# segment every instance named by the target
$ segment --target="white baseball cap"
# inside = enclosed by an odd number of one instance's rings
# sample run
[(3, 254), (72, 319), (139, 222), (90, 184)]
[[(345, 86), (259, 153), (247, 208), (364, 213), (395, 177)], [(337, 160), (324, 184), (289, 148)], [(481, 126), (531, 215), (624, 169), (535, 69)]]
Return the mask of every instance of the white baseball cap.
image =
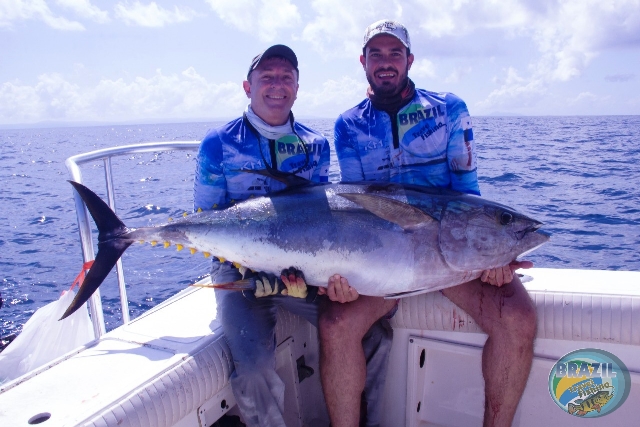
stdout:
[(401, 24), (395, 21), (389, 20), (380, 20), (372, 24), (366, 29), (364, 37), (363, 48), (364, 49), (370, 40), (374, 37), (381, 34), (388, 34), (397, 38), (409, 51), (411, 48), (410, 40), (408, 30)]

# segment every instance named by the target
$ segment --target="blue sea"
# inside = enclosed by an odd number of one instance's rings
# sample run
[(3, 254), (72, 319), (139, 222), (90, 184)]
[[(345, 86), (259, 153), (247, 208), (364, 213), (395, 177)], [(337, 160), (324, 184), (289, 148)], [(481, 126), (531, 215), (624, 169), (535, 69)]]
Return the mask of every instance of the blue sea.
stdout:
[[(544, 229), (553, 235), (550, 242), (527, 257), (540, 267), (619, 270), (640, 270), (640, 116), (583, 117), (479, 117), (474, 119), (474, 134), (478, 151), (480, 186), (484, 197), (509, 205), (544, 222)], [(35, 310), (58, 298), (61, 292), (69, 287), (83, 265), (69, 176), (63, 161), (70, 156), (102, 148), (151, 141), (200, 140), (210, 128), (222, 123), (202, 123), (13, 129), (0, 129), (0, 267), (1, 271), (0, 292), (5, 301), (0, 313), (0, 337), (18, 333)], [(191, 211), (195, 152), (142, 153), (113, 161), (117, 213), (130, 227), (157, 224)], [(134, 245), (123, 257), (131, 317), (136, 317), (208, 273), (209, 262), (200, 255), (145, 245)], [(108, 331), (122, 323), (115, 273), (111, 274), (101, 289)], [(102, 162), (83, 167), (84, 182), (104, 198), (105, 194)], [(332, 120), (308, 120), (303, 122), (323, 132), (331, 140)], [(331, 180), (339, 180), (337, 161), (332, 158)]]

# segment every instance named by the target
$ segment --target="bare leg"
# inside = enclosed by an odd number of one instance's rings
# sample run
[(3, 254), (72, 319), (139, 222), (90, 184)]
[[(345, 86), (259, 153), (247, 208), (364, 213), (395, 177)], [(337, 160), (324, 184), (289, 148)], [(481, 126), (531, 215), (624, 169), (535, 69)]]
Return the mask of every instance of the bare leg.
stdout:
[(483, 350), (482, 367), (485, 384), (485, 404), (484, 427), (510, 426), (513, 419), (528, 378), (533, 356), (533, 346), (536, 330), (536, 314), (534, 305), (517, 275), (512, 282), (501, 287), (496, 287), (477, 280), (444, 290), (443, 294), (472, 317), (488, 336)]
[(319, 323), (321, 357), (320, 362), (322, 385), (331, 421), (332, 427), (357, 427), (359, 423), (361, 396), (365, 386), (366, 368), (366, 362), (362, 345), (362, 339), (373, 324), (391, 310), (395, 304), (396, 300), (387, 300), (378, 297), (360, 296), (356, 301), (342, 304), (335, 302), (326, 301), (321, 308)]

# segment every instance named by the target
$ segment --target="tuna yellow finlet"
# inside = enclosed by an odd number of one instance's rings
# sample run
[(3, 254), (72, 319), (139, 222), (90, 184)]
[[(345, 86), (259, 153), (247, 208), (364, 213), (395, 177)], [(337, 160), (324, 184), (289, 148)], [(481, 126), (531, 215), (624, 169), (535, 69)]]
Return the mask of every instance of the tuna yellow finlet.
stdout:
[(182, 215), (183, 217), (187, 217), (188, 215), (187, 211), (186, 213), (185, 211)]
[(238, 262), (233, 262), (233, 266), (237, 268), (238, 269), (240, 269), (241, 266), (242, 268), (241, 264), (237, 263)]
[(190, 248), (190, 252), (192, 256), (194, 254), (198, 251), (194, 248)]
[(155, 240), (154, 240), (149, 243), (153, 246), (156, 246), (158, 242)]
[(212, 255), (208, 252), (203, 252), (204, 257), (207, 258), (211, 256)]
[(226, 259), (222, 257), (218, 257), (218, 258), (220, 262), (220, 263), (224, 263), (226, 260)]
[(197, 213), (199, 213), (203, 211), (202, 208), (199, 207), (197, 210)]
[(174, 220), (172, 219), (174, 218), (170, 217), (168, 218), (168, 222), (170, 222)]
[(179, 244), (176, 244), (177, 251), (181, 251), (184, 248), (183, 245)]
[(166, 241), (164, 243), (164, 248), (168, 248), (170, 246), (170, 242)]
[(143, 240), (139, 240), (140, 245), (141, 244), (144, 244), (146, 242)]

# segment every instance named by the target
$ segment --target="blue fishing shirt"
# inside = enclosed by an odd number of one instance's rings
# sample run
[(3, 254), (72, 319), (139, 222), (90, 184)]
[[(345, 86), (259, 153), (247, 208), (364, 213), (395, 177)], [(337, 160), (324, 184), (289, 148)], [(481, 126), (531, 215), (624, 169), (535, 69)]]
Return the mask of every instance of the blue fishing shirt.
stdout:
[[(471, 119), (465, 104), (459, 97), (450, 93), (436, 93), (416, 88), (414, 98), (398, 112), (395, 118), (383, 111), (376, 109), (369, 98), (339, 116), (335, 124), (335, 146), (343, 181), (386, 181), (453, 189), (465, 193), (480, 195), (477, 177), (477, 163)], [(397, 128), (396, 136), (391, 121), (396, 120)]]
[[(269, 166), (284, 172), (296, 172), (296, 175), (315, 182), (328, 182), (328, 172), (330, 160), (330, 149), (327, 139), (319, 133), (297, 122), (293, 122), (295, 131), (276, 140), (270, 140), (260, 135), (259, 141), (241, 117), (209, 132), (201, 143), (198, 154), (194, 186), (194, 210), (223, 209), (239, 201), (253, 197), (266, 195), (284, 189), (284, 184), (272, 178), (242, 171), (247, 169), (256, 170), (265, 170)], [(305, 147), (308, 154), (308, 163), (305, 151)]]

